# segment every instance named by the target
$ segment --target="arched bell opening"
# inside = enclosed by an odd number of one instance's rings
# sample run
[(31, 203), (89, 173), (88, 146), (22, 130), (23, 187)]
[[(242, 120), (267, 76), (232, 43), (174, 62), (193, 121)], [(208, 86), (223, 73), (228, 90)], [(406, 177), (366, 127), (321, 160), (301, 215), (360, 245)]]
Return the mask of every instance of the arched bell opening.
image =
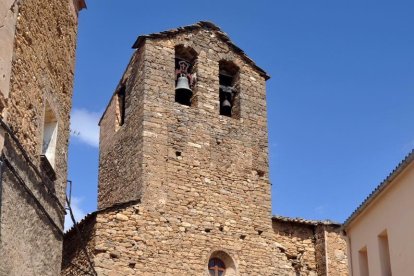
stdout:
[(214, 251), (210, 256), (208, 263), (208, 275), (211, 276), (235, 276), (237, 275), (235, 262), (233, 260), (230, 255), (223, 251)]
[(236, 118), (240, 117), (239, 82), (239, 67), (231, 61), (221, 60), (219, 63), (219, 91), (220, 111), (220, 115)]
[(197, 54), (195, 50), (189, 47), (185, 47), (184, 45), (177, 45), (175, 48), (175, 102), (185, 105), (190, 106), (195, 102), (194, 100), (195, 90), (194, 92), (196, 78)]

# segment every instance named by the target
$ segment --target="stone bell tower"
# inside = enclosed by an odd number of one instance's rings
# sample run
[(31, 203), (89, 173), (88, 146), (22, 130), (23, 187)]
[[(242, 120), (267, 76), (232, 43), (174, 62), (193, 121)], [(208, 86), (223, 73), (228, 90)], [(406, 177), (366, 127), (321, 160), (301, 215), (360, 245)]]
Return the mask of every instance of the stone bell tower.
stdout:
[[(268, 176), (268, 154), (265, 83), (269, 76), (261, 69), (216, 26), (207, 22), (201, 22), (195, 25), (160, 33), (139, 37), (133, 46), (136, 50), (121, 81), (101, 120), (99, 195), (98, 206), (102, 209), (128, 202), (140, 202), (140, 208), (157, 219), (163, 218), (176, 226), (174, 239), (178, 248), (170, 247), (177, 252), (182, 251), (178, 242), (185, 236), (192, 255), (196, 252), (199, 258), (195, 263), (203, 268), (212, 252), (225, 252), (234, 259), (227, 266), (234, 266), (237, 258), (240, 270), (265, 275), (274, 259), (266, 252), (273, 249), (257, 245), (265, 242), (263, 238), (271, 232), (271, 217), (270, 186)], [(179, 262), (193, 261), (188, 251), (184, 249)], [(152, 263), (157, 267), (159, 260)]]
[[(270, 199), (268, 175), (268, 159), (265, 81), (270, 77), (258, 67), (213, 24), (202, 21), (196, 25), (162, 33), (139, 37), (134, 46), (136, 50), (124, 75), (101, 120), (99, 199), (99, 209), (127, 202), (140, 200), (144, 205), (174, 210), (179, 205), (197, 204), (202, 202), (241, 216), (270, 219)], [(239, 210), (241, 201), (247, 206)]]
[[(271, 217), (270, 186), (268, 175), (268, 154), (265, 83), (269, 76), (261, 69), (216, 26), (208, 22), (200, 22), (194, 25), (139, 37), (133, 46), (136, 50), (100, 121), (100, 157), (98, 211), (84, 219), (79, 226), (90, 252), (97, 275), (221, 275), (225, 270), (225, 275), (288, 275), (295, 272), (284, 253), (276, 246)], [(82, 275), (79, 269), (90, 270), (79, 244), (75, 229), (65, 234), (63, 275)]]

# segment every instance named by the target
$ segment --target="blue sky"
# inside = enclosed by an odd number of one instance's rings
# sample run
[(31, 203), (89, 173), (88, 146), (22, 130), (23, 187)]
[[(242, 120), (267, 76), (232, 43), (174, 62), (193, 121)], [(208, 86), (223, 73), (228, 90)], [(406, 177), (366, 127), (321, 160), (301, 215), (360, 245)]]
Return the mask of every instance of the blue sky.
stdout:
[(366, 1), (362, 0), (336, 1), (329, 0), (217, 1), (138, 1), (134, 0), (112, 1), (88, 0), (88, 9), (80, 13), (76, 71), (71, 128), (76, 132), (71, 138), (69, 161), (69, 177), (73, 182), (74, 205), (78, 218), (96, 209), (98, 164), (97, 123), (132, 53), (131, 46), (138, 35), (161, 31), (206, 20), (216, 23), (230, 36), (235, 43), (272, 76), (267, 85), (270, 161), (272, 189), (272, 210), (274, 214), (312, 219), (330, 219), (342, 222), (387, 175), (414, 146), (414, 30), (414, 1)]

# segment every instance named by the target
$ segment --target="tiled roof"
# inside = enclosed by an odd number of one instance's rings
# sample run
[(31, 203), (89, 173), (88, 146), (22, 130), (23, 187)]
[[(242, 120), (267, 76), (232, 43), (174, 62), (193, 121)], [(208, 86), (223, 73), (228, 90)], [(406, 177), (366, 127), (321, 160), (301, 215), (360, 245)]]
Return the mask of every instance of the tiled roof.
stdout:
[[(79, 221), (78, 220), (77, 224), (80, 229), (82, 228), (84, 224), (89, 223), (89, 221), (96, 217), (96, 216), (98, 213), (98, 211), (94, 211), (96, 212), (89, 213)], [(76, 229), (74, 224), (73, 226), (72, 224), (71, 228), (66, 231), (65, 230), (64, 236), (69, 236), (77, 232), (74, 230)]]
[(340, 226), (340, 223), (335, 222), (328, 220), (322, 220), (324, 221), (318, 220), (308, 220), (301, 218), (291, 218), (282, 216), (278, 216), (276, 215), (272, 217), (272, 220), (295, 223), (302, 224), (317, 226), (318, 225), (323, 225)]
[(218, 26), (211, 22), (203, 21), (198, 22), (192, 25), (184, 26), (178, 28), (165, 31), (157, 33), (154, 33), (146, 35), (142, 35), (138, 37), (132, 48), (136, 49), (140, 47), (144, 41), (148, 38), (164, 38), (173, 36), (180, 33), (187, 32), (200, 29), (207, 29), (215, 31), (215, 32), (219, 38), (229, 45), (229, 47), (237, 53), (249, 64), (259, 72), (267, 81), (270, 77), (265, 71), (256, 65), (254, 61), (247, 56), (244, 51), (237, 46), (232, 42), (227, 34), (221, 30)]
[(349, 225), (367, 206), (376, 198), (381, 194), (384, 189), (386, 189), (399, 174), (414, 160), (414, 148), (397, 166), (386, 178), (386, 179), (379, 184), (374, 190), (358, 207), (349, 217), (344, 223), (342, 227), (344, 229), (349, 226)]

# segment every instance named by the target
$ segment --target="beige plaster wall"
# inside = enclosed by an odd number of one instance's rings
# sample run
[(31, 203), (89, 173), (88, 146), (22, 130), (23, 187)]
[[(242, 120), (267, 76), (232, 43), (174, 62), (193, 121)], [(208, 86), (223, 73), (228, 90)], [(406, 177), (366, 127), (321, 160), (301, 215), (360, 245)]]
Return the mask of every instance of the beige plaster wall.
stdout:
[(388, 234), (392, 275), (399, 276), (414, 275), (414, 268), (411, 263), (414, 259), (414, 243), (412, 242), (412, 237), (414, 226), (414, 216), (411, 214), (414, 209), (414, 163), (412, 163), (395, 179), (391, 183), (373, 203), (360, 214), (358, 218), (348, 226), (346, 230), (349, 238), (352, 264), (352, 271), (354, 276), (365, 276), (360, 274), (358, 253), (363, 247), (367, 247), (368, 259), (369, 275), (373, 276), (380, 275), (386, 275), (381, 271), (381, 267), (378, 235), (386, 230)]

